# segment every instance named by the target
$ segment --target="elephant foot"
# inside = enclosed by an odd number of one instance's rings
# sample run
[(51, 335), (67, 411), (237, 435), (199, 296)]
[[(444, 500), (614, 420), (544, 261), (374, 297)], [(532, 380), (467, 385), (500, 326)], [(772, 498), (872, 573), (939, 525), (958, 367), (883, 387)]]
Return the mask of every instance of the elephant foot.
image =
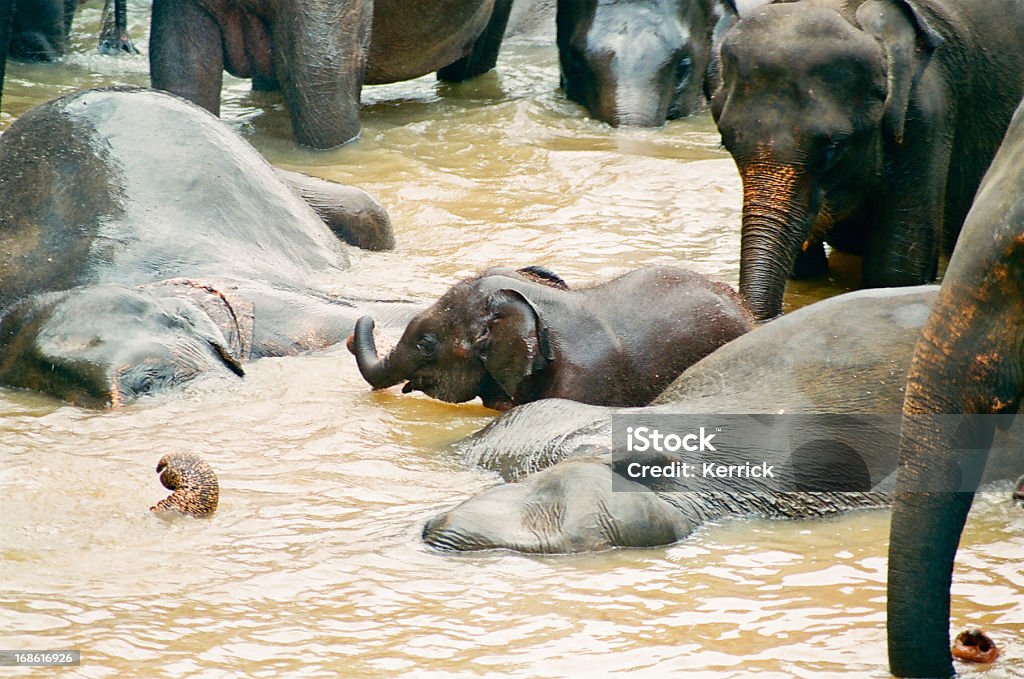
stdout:
[(953, 657), (965, 662), (988, 664), (994, 662), (999, 655), (999, 651), (995, 644), (987, 634), (976, 628), (971, 628), (960, 633), (956, 638), (951, 650)]
[(165, 488), (174, 491), (171, 495), (149, 509), (156, 513), (177, 512), (198, 518), (212, 515), (217, 508), (219, 497), (219, 485), (215, 474), (210, 466), (198, 456), (190, 453), (173, 453), (161, 457), (156, 469)]
[(114, 56), (122, 54), (136, 55), (140, 53), (129, 37), (125, 34), (103, 34), (98, 45), (98, 52), (103, 55)]
[(1013, 500), (1018, 503), (1024, 505), (1024, 475), (1021, 475), (1014, 484), (1014, 490), (1012, 496)]

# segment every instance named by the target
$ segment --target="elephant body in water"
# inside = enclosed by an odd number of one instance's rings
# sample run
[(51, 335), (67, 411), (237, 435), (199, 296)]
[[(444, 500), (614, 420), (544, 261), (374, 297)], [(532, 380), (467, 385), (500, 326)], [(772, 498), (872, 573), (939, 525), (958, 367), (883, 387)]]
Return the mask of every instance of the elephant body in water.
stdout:
[[(400, 322), (412, 314), (404, 306), (343, 299), (325, 292), (332, 277), (347, 269), (346, 247), (298, 193), (312, 197), (338, 232), (383, 248), (392, 241), (386, 214), (363, 193), (297, 175), (281, 176), (248, 144), (209, 113), (172, 95), (146, 90), (91, 90), (63, 97), (26, 113), (0, 137), (0, 279), (0, 384), (43, 391), (81, 405), (116, 405), (207, 373), (242, 374), (244, 361), (261, 356), (284, 355), (331, 345), (348, 335), (357, 317), (371, 311)], [(349, 197), (368, 210), (345, 211), (332, 201)]]
[[(863, 458), (871, 492), (735, 492), (693, 493), (669, 480), (657, 485), (636, 483), (623, 474), (629, 459), (612, 458), (612, 416), (651, 415), (668, 418), (692, 414), (874, 414), (896, 416), (900, 411), (913, 348), (937, 293), (936, 285), (912, 288), (860, 291), (822, 301), (760, 327), (731, 342), (688, 369), (649, 407), (628, 409), (592, 406), (559, 399), (543, 400), (515, 408), (455, 447), (467, 462), (497, 471), (508, 482), (487, 490), (427, 522), (422, 536), (429, 545), (456, 550), (503, 549), (551, 553), (596, 550), (619, 546), (656, 546), (676, 541), (707, 520), (725, 516), (814, 517), (860, 507), (886, 506), (896, 462), (894, 446), (873, 447), (873, 456)], [(827, 463), (816, 471), (825, 475), (846, 471)]]

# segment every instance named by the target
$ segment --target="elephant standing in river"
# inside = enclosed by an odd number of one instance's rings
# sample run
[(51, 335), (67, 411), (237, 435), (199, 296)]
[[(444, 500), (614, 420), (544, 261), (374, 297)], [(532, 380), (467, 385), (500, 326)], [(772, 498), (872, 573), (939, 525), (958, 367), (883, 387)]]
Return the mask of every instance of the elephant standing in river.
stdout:
[(730, 287), (690, 271), (673, 267), (646, 267), (589, 288), (569, 290), (561, 279), (544, 268), (530, 267), (518, 271), (496, 268), (455, 285), (431, 307), (413, 318), (394, 350), (379, 360), (372, 338), (372, 318), (358, 321), (352, 345), (362, 375), (375, 388), (385, 388), (406, 380), (405, 392), (419, 390), (447, 402), (464, 402), (480, 396), (486, 406), (502, 410), (542, 398), (567, 398), (600, 405), (645, 405), (687, 367), (752, 328), (749, 313)]
[[(993, 435), (1006, 424), (1006, 419), (980, 416), (1017, 414), (1024, 394), (1024, 106), (1020, 107), (981, 186), (943, 280), (941, 291), (915, 350), (908, 381), (900, 443), (900, 466), (891, 527), (888, 579), (888, 624), (890, 669), (900, 677), (947, 677), (954, 674), (949, 650), (950, 592), (954, 560), (980, 470), (992, 465), (989, 450)], [(1011, 449), (1019, 469), (1024, 466), (1024, 454), (1019, 443)], [(957, 418), (951, 431), (942, 414), (962, 413), (972, 417)]]
[(787, 276), (806, 277), (822, 274), (828, 268), (823, 244), (863, 255), (863, 284), (868, 287), (911, 285), (934, 280), (940, 249), (950, 252), (979, 183), (1024, 92), (1024, 2), (979, 0), (805, 0), (769, 5), (744, 16), (726, 35), (721, 51), (723, 84), (712, 100), (712, 110), (724, 144), (735, 160), (743, 182), (740, 290), (760, 320), (779, 315)]
[[(43, 105), (21, 116), (0, 139), (0, 385), (43, 391), (84, 406), (114, 406), (182, 384), (202, 375), (242, 376), (245, 362), (263, 356), (289, 355), (332, 345), (349, 334), (357, 318), (371, 312), (401, 328), (413, 313), (410, 305), (345, 298), (325, 292), (349, 266), (345, 247), (335, 233), (381, 248), (392, 243), (385, 212), (363, 193), (292, 173), (280, 175), (248, 144), (219, 120), (187, 101), (166, 93), (134, 89), (107, 89), (74, 93)], [(343, 210), (338, 201), (353, 201), (357, 209)], [(319, 206), (319, 216), (299, 194)]]
[(380, 0), (154, 0), (151, 27), (150, 58), (152, 86), (174, 92), (218, 114), (223, 70), (239, 77), (253, 78), (256, 88), (281, 88), (287, 104), (297, 142), (316, 148), (332, 148), (355, 138), (360, 130), (358, 114), (361, 86), (411, 79), (438, 69), (442, 79), (464, 80), (494, 67), (513, 0), (445, 0), (427, 3)]
[(718, 85), (716, 52), (720, 33), (738, 17), (735, 0), (646, 0), (612, 3), (595, 0), (559, 0), (557, 7), (557, 34), (562, 88), (567, 98), (586, 107), (592, 117), (615, 126), (660, 126), (668, 119), (680, 118), (701, 110)]

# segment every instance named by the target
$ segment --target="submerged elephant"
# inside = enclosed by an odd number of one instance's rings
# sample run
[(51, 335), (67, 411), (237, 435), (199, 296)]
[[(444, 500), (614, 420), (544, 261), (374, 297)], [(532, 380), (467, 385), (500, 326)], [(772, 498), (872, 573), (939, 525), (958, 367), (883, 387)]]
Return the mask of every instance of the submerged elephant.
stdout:
[(734, 0), (644, 0), (636, 2), (608, 2), (601, 0), (559, 0), (557, 15), (557, 39), (562, 87), (567, 98), (586, 107), (592, 117), (613, 125), (660, 126), (668, 119), (680, 118), (700, 111), (718, 86), (717, 60), (718, 34), (736, 20), (738, 12)]
[[(888, 576), (888, 629), (890, 670), (900, 677), (946, 677), (954, 675), (949, 649), (950, 591), (955, 555), (972, 501), (979, 470), (992, 468), (995, 449), (993, 439), (1008, 422), (992, 415), (1012, 416), (1018, 412), (1024, 392), (1024, 106), (1018, 110), (980, 189), (946, 272), (940, 293), (917, 344), (909, 375), (900, 444), (900, 464), (891, 527)], [(1017, 464), (1016, 475), (1024, 464), (1020, 442), (1009, 449)], [(954, 429), (943, 425), (948, 412), (970, 415), (953, 420)]]
[(863, 256), (863, 282), (866, 287), (913, 285), (935, 279), (939, 250), (951, 251), (974, 195), (1024, 91), (1024, 54), (1019, 40), (1024, 31), (1024, 3), (994, 3), (987, 0), (806, 0), (769, 5), (744, 16), (727, 34), (722, 45), (722, 85), (711, 106), (724, 145), (736, 161), (743, 183), (740, 290), (760, 320), (779, 315), (787, 276), (806, 277), (823, 274), (827, 267), (823, 243)]
[(532, 267), (518, 271), (496, 268), (459, 283), (411, 321), (393, 351), (379, 360), (372, 336), (373, 322), (369, 317), (358, 320), (351, 347), (363, 377), (377, 390), (407, 381), (403, 391), (419, 390), (447, 402), (465, 402), (480, 396), (486, 406), (502, 410), (542, 398), (567, 398), (600, 405), (646, 405), (687, 367), (751, 328), (750, 315), (731, 288), (696, 273), (673, 267), (651, 267), (637, 270), (593, 287), (570, 291), (561, 279), (545, 269)]
[(155, 0), (151, 23), (150, 58), (152, 86), (184, 96), (217, 115), (219, 109), (223, 70), (238, 77), (253, 78), (256, 88), (281, 88), (287, 104), (297, 142), (319, 149), (336, 147), (356, 137), (360, 129), (358, 113), (362, 85), (402, 81), (437, 70), (443, 79), (460, 81), (490, 70), (494, 66), (513, 0), (448, 0), (426, 3), (380, 0)]
[(289, 174), (290, 185), (245, 141), (206, 111), (169, 94), (136, 88), (84, 91), (49, 102), (21, 116), (0, 139), (0, 384), (43, 391), (80, 405), (117, 405), (205, 374), (242, 375), (244, 361), (261, 356), (282, 355), (328, 346), (349, 334), (356, 318), (370, 311), (403, 323), (413, 314), (405, 305), (347, 300), (323, 292), (332, 276), (348, 268), (345, 247), (296, 191), (319, 194), (317, 203), (339, 232), (384, 246), (391, 236), (381, 209), (350, 213), (331, 207), (330, 195), (348, 196), (351, 188), (324, 193), (322, 181)]
[[(441, 548), (465, 550), (504, 548), (528, 552), (558, 552), (593, 550), (619, 546), (653, 546), (674, 542), (702, 523), (717, 517), (747, 514), (795, 517), (817, 516), (857, 507), (887, 505), (887, 497), (874, 492), (839, 493), (735, 494), (678, 493), (662, 487), (658, 493), (621, 492), (633, 483), (619, 475), (613, 489), (610, 462), (612, 416), (654, 414), (666, 416), (688, 414), (866, 413), (897, 415), (901, 410), (906, 376), (915, 343), (937, 292), (935, 285), (916, 288), (858, 291), (820, 302), (750, 331), (687, 369), (650, 407), (629, 409), (599, 407), (555, 399), (536, 402), (513, 409), (458, 446), (467, 461), (499, 472), (510, 484), (494, 487), (427, 522), (422, 536), (427, 543)], [(869, 488), (883, 487), (897, 465), (892, 447), (876, 451), (877, 457), (865, 459)]]

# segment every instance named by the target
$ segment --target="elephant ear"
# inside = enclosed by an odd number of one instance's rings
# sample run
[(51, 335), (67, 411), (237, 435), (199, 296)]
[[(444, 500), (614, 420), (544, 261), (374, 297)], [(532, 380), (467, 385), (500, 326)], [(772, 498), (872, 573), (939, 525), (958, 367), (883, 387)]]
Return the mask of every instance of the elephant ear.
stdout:
[(514, 398), (520, 384), (524, 378), (541, 370), (554, 358), (549, 329), (535, 305), (524, 294), (512, 289), (501, 289), (489, 294), (487, 301), (489, 313), (487, 330), (477, 344), (478, 353), (488, 372), (510, 398)]
[(921, 74), (929, 62), (932, 54), (943, 42), (943, 38), (931, 27), (926, 19), (913, 4), (904, 0), (868, 0), (857, 9), (856, 17), (861, 28), (880, 42), (885, 52), (887, 64), (887, 93), (883, 115), (884, 127), (898, 143), (902, 144), (906, 116), (913, 88)]

